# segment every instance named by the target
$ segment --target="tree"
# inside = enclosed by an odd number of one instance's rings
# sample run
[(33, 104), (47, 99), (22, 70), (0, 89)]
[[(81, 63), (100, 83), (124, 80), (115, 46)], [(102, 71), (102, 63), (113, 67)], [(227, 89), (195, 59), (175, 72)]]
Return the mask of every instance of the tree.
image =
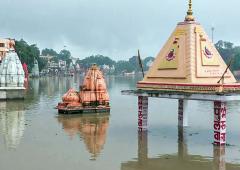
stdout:
[(233, 62), (231, 66), (231, 70), (240, 70), (240, 53), (236, 54), (233, 60)]
[(57, 52), (52, 49), (50, 49), (46, 48), (42, 50), (41, 54), (44, 56), (50, 55), (51, 56), (56, 56), (59, 54)]
[(115, 74), (121, 74), (123, 72), (133, 72), (135, 70), (135, 66), (129, 63), (131, 62), (128, 61), (118, 61), (115, 65)]
[(132, 57), (128, 60), (130, 65), (131, 65), (132, 68), (134, 68), (134, 71), (140, 71), (141, 70), (138, 59), (138, 56), (134, 56)]
[(97, 64), (99, 66), (107, 65), (111, 67), (114, 65), (115, 65), (115, 61), (114, 61), (108, 57), (101, 55), (94, 55), (90, 56), (85, 58), (86, 59), (81, 60), (77, 60), (77, 63), (81, 65), (86, 69), (90, 67), (93, 64)]
[(63, 51), (62, 49), (58, 55), (58, 58), (61, 60), (65, 61), (69, 61), (67, 60), (70, 59), (71, 55), (70, 51), (64, 49)]
[(233, 45), (232, 43), (220, 40), (221, 41), (218, 41), (215, 45), (215, 46), (226, 63), (228, 63), (231, 59), (235, 55)]
[(22, 63), (26, 62), (25, 63), (28, 65), (28, 69), (30, 73), (32, 69), (34, 64), (34, 59), (38, 60), (40, 72), (46, 65), (46, 61), (45, 61), (39, 57), (40, 55), (40, 51), (36, 44), (29, 45), (22, 39), (20, 40), (15, 42), (16, 45), (15, 46), (16, 53), (17, 53)]
[(224, 60), (227, 64), (229, 63), (232, 58), (233, 60), (233, 62), (230, 68), (232, 71), (239, 70), (240, 70), (240, 47), (238, 46), (234, 46), (234, 44), (230, 42), (219, 40), (221, 41), (218, 41), (215, 45), (221, 56), (222, 56)]
[(148, 66), (149, 63), (154, 61), (155, 58), (153, 57), (146, 57), (143, 61), (144, 72), (145, 70), (146, 72), (149, 68), (149, 64)]

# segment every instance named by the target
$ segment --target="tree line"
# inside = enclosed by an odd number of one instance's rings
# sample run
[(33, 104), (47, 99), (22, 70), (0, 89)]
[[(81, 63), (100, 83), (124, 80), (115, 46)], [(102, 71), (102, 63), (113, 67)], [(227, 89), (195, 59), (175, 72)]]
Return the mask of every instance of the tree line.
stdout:
[(71, 55), (70, 51), (63, 49), (58, 54), (55, 50), (46, 48), (41, 51), (40, 50), (37, 46), (36, 44), (29, 45), (25, 40), (22, 39), (18, 41), (15, 41), (15, 49), (22, 63), (26, 63), (28, 65), (28, 69), (30, 73), (34, 65), (34, 60), (36, 59), (38, 62), (40, 71), (47, 67), (48, 61), (45, 59), (40, 57), (40, 55), (46, 56), (48, 55), (53, 56), (52, 61), (58, 62), (60, 60), (66, 61), (69, 65), (71, 61)]
[[(58, 62), (60, 60), (66, 61), (67, 65), (68, 65), (72, 62), (71, 55), (70, 51), (63, 49), (59, 53), (52, 49), (45, 48), (41, 52), (36, 44), (29, 45), (27, 42), (22, 39), (17, 41), (15, 47), (17, 53), (22, 63), (27, 63), (30, 73), (33, 67), (34, 59), (38, 60), (40, 72), (44, 68), (48, 65), (46, 60), (40, 57), (40, 55), (47, 56), (53, 56), (52, 61)], [(140, 71), (137, 55), (132, 57), (127, 60), (114, 61), (114, 60), (107, 56), (99, 55), (93, 55), (82, 59), (78, 59), (77, 62), (82, 68), (86, 69), (90, 67), (94, 63), (100, 66), (108, 65), (110, 68), (114, 68), (114, 73), (119, 74), (123, 72), (127, 72)], [(220, 54), (223, 58), (226, 63), (229, 63), (232, 58), (233, 60), (232, 64), (230, 68), (233, 71), (240, 70), (240, 46), (235, 46), (231, 42), (219, 40), (215, 45)], [(149, 63), (155, 58), (151, 57), (148, 57), (142, 60), (144, 71), (148, 70)]]

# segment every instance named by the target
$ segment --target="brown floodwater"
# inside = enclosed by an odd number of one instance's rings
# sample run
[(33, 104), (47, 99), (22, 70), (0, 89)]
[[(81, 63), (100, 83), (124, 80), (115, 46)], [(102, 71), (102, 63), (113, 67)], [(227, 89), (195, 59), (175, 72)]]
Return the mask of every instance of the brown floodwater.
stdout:
[(187, 111), (189, 116), (189, 127), (185, 128), (178, 128), (177, 111), (178, 105), (178, 100), (162, 99), (155, 99), (153, 98), (149, 100), (149, 130), (145, 133), (138, 133), (137, 128), (137, 98), (133, 96), (121, 96), (121, 90), (135, 88), (135, 85), (139, 78), (131, 77), (106, 77), (111, 101), (111, 112), (104, 114), (71, 115), (59, 115), (54, 108), (61, 99), (62, 95), (71, 87), (78, 89), (79, 84), (83, 79), (79, 76), (74, 77), (45, 77), (38, 79), (31, 79), (26, 94), (26, 99), (23, 101), (14, 101), (0, 102), (0, 170), (74, 170), (78, 169), (85, 170), (198, 170), (234, 170), (240, 169), (240, 102), (232, 102), (228, 103), (227, 127), (227, 146), (221, 148), (212, 146), (213, 132), (213, 106), (212, 102), (195, 101), (189, 101), (188, 105), (190, 106)]

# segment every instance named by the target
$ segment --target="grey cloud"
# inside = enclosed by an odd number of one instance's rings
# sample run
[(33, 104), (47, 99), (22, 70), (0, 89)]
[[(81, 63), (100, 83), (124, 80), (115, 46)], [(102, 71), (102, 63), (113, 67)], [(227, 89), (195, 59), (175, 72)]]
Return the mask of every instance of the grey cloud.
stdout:
[[(84, 57), (92, 53), (102, 53), (106, 55), (112, 56), (116, 59), (128, 58), (136, 53), (138, 47), (142, 50), (144, 55), (155, 55), (166, 40), (178, 22), (184, 19), (187, 6), (187, 0), (170, 0), (166, 1), (156, 0), (6, 0), (1, 2), (0, 11), (0, 23), (1, 21), (0, 34), (1, 37), (22, 38), (32, 43), (36, 43), (42, 48), (44, 47), (61, 49), (66, 44), (75, 56)], [(210, 32), (210, 28), (213, 22), (216, 27), (216, 38), (238, 42), (239, 32), (239, 23), (237, 19), (240, 15), (238, 11), (239, 1), (235, 0), (222, 1), (214, 0), (194, 0), (194, 10), (196, 18), (200, 21), (205, 28), (207, 32)]]

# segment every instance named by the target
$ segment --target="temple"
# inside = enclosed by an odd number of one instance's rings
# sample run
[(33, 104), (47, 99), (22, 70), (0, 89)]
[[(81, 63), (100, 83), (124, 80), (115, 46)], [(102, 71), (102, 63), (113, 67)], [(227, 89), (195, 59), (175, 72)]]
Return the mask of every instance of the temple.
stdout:
[(6, 39), (2, 39), (4, 40), (0, 40), (0, 55), (1, 59), (0, 68), (0, 100), (13, 99), (20, 99), (24, 98), (24, 89), (25, 91), (24, 84), (24, 80), (25, 76), (22, 64), (14, 48), (15, 44), (15, 40)]
[[(240, 101), (240, 83), (238, 83), (229, 69), (231, 62), (227, 65), (225, 63), (212, 42), (209, 38), (200, 24), (195, 21), (192, 8), (192, 1), (189, 0), (189, 7), (184, 21), (177, 24), (177, 26), (170, 37), (157, 56), (153, 64), (143, 79), (137, 83), (137, 90), (123, 90), (122, 95), (133, 95), (138, 97), (138, 132), (144, 132), (148, 130), (148, 102), (150, 97), (160, 98), (177, 99), (178, 101), (178, 127), (184, 127), (188, 126), (188, 116), (186, 111), (189, 107), (188, 102), (189, 100), (210, 101), (213, 103), (213, 144), (219, 146), (226, 144), (227, 114), (227, 102), (232, 101)], [(201, 118), (202, 114), (198, 116)]]
[(39, 77), (40, 76), (39, 73), (39, 67), (38, 62), (35, 58), (34, 61), (34, 65), (32, 69), (32, 73), (31, 77)]
[(109, 95), (107, 89), (107, 88), (104, 77), (102, 73), (95, 63), (87, 72), (83, 82), (83, 85), (80, 86), (80, 92), (78, 92), (71, 88), (62, 98), (63, 102), (58, 104), (57, 108), (60, 114), (61, 113), (71, 113), (102, 112), (108, 112), (110, 111), (109, 100)]
[(147, 73), (142, 81), (138, 82), (137, 87), (139, 89), (171, 91), (197, 92), (206, 93), (215, 93), (216, 91), (223, 92), (231, 92), (240, 91), (240, 84), (236, 83), (236, 80), (218, 52), (213, 43), (209, 38), (201, 25), (194, 19), (192, 8), (192, 1), (190, 0), (189, 3), (189, 8), (184, 21), (177, 24), (177, 26), (157, 56), (152, 66)]

